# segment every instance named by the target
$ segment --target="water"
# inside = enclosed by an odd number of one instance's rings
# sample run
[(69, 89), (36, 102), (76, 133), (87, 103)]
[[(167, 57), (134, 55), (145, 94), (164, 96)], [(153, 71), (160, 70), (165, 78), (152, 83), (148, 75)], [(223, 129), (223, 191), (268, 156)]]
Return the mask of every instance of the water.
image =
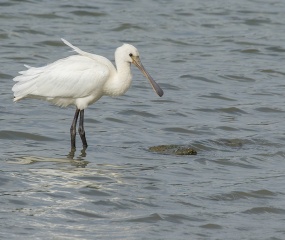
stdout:
[[(0, 239), (93, 239), (285, 239), (285, 209), (284, 172), (285, 166), (284, 85), (285, 35), (285, 2), (281, 0), (201, 1), (188, 0), (166, 1), (111, 0), (105, 1), (15, 1), (1, 0), (0, 5), (0, 43), (1, 123), (0, 134), (1, 144), (0, 179)], [(112, 60), (115, 48), (126, 42), (133, 44), (139, 49), (142, 61), (149, 72), (164, 90), (165, 94), (162, 98), (157, 97), (141, 73), (133, 67), (134, 80), (132, 87), (125, 96), (114, 99), (106, 97), (88, 108), (85, 113), (88, 148), (84, 154), (79, 147), (73, 157), (69, 155), (69, 130), (75, 108), (62, 109), (37, 100), (27, 100), (13, 104), (11, 88), (14, 84), (11, 79), (24, 69), (23, 64), (40, 66), (70, 55), (69, 48), (60, 42), (61, 36), (83, 50), (103, 55)], [(149, 152), (148, 147), (162, 144), (175, 144), (194, 147), (199, 153), (195, 156), (180, 156), (166, 155)], [(78, 137), (77, 146), (81, 144)]]

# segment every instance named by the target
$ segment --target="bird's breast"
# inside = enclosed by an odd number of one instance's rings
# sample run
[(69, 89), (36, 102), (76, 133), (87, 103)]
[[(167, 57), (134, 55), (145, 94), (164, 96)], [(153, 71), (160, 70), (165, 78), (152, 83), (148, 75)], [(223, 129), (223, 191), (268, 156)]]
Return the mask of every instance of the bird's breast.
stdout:
[(129, 74), (128, 74), (124, 76), (114, 76), (113, 78), (106, 82), (104, 89), (105, 96), (106, 95), (114, 97), (119, 96), (120, 96), (126, 93), (129, 88), (130, 88), (132, 81), (132, 76), (130, 72)]

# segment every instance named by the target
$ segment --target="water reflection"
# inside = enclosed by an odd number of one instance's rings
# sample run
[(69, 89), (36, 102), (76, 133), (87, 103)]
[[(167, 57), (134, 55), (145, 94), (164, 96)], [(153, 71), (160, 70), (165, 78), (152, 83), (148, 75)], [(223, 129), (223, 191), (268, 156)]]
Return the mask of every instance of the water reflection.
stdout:
[[(81, 154), (77, 157), (77, 160), (83, 160), (83, 157), (84, 159), (87, 155), (86, 152), (86, 148), (84, 148), (81, 150)], [(67, 157), (68, 159), (72, 159), (73, 160), (75, 155), (76, 149), (72, 148), (70, 152), (68, 153)]]
[(55, 158), (51, 157), (33, 156), (27, 156), (17, 157), (11, 160), (7, 161), (8, 163), (25, 165), (29, 164), (33, 164), (39, 162), (47, 162), (64, 163), (68, 163), (72, 165), (73, 166), (80, 168), (85, 168), (89, 163), (89, 161), (84, 160), (85, 155), (86, 157), (86, 152), (82, 150), (80, 155), (74, 159), (75, 155), (74, 157), (75, 150), (72, 154), (71, 151), (67, 156), (67, 158)]

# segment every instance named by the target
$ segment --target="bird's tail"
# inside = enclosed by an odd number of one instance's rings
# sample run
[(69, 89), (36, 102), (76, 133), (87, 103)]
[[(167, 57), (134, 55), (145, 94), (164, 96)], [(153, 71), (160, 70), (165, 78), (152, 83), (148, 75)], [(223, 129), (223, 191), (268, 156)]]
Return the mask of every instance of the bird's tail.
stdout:
[(28, 69), (27, 70), (19, 72), (21, 74), (18, 76), (16, 76), (13, 80), (17, 82), (13, 87), (12, 90), (14, 93), (14, 102), (21, 100), (21, 99), (26, 97), (36, 91), (36, 79), (40, 73), (41, 72), (40, 68), (34, 68), (27, 65), (24, 66)]

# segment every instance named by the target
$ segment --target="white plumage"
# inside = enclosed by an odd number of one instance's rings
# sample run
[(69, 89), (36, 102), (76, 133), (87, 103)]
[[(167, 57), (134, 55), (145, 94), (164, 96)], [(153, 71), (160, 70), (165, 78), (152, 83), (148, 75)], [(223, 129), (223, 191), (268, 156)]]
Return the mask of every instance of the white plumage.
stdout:
[(85, 52), (74, 46), (62, 38), (63, 42), (74, 50), (79, 55), (73, 55), (63, 59), (58, 60), (45, 66), (36, 68), (25, 65), (28, 69), (18, 73), (22, 74), (12, 79), (17, 82), (12, 89), (14, 93), (14, 102), (18, 101), (24, 98), (34, 98), (49, 101), (58, 106), (65, 107), (72, 104), (76, 106), (76, 111), (74, 120), (72, 125), (75, 129), (71, 129), (71, 147), (75, 149), (75, 130), (78, 114), (82, 115), (82, 123), (79, 124), (79, 131), (82, 129), (83, 133), (79, 132), (81, 137), (83, 142), (83, 146), (87, 147), (83, 125), (84, 108), (100, 99), (103, 95), (114, 96), (119, 96), (125, 93), (129, 88), (131, 84), (132, 78), (130, 67), (131, 63), (135, 64), (149, 80), (153, 88), (159, 96), (163, 96), (163, 91), (150, 76), (141, 63), (138, 51), (135, 47), (129, 44), (125, 44), (116, 49), (115, 55), (116, 69), (112, 63), (105, 57)]

